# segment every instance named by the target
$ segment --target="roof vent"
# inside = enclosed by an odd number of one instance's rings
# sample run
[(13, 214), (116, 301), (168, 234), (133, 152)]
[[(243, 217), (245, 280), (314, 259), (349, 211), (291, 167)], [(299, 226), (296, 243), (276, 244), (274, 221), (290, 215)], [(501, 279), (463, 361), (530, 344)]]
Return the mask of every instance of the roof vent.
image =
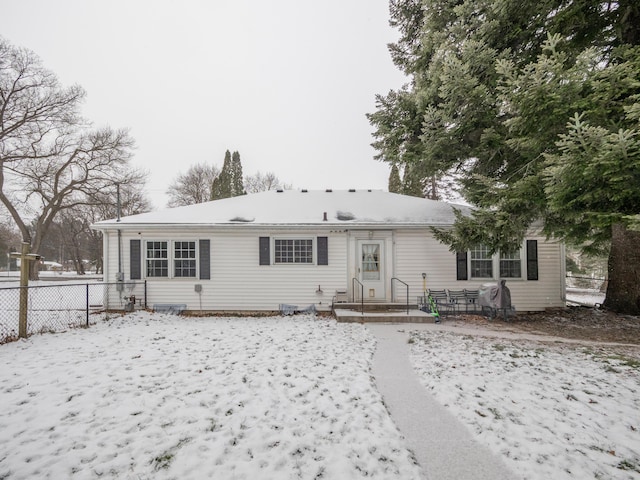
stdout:
[(349, 189), (348, 191), (351, 193), (355, 193), (356, 191), (356, 189)]
[(323, 221), (328, 221), (327, 214), (327, 212), (323, 212)]
[(328, 193), (331, 193), (332, 191), (332, 189), (326, 189), (327, 194)]
[(301, 191), (302, 193), (306, 193), (309, 191), (306, 189), (302, 189)]
[(283, 189), (277, 189), (276, 192), (279, 193), (283, 193)]

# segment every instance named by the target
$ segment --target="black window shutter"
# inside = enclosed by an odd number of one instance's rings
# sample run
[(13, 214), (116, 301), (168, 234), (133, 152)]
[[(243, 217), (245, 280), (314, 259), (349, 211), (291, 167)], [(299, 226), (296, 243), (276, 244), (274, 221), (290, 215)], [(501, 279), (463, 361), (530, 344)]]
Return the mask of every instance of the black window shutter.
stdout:
[(130, 239), (130, 279), (134, 280), (141, 279), (141, 240), (137, 239)]
[(259, 265), (270, 265), (270, 237), (259, 237)]
[(467, 261), (467, 251), (463, 252), (456, 252), (456, 262), (457, 276), (457, 280), (468, 280)]
[(328, 265), (328, 237), (317, 237), (317, 265)]
[(208, 280), (211, 278), (210, 273), (210, 239), (199, 239), (199, 252), (200, 274), (199, 278), (202, 280)]
[(537, 240), (526, 240), (527, 268), (527, 280), (538, 280), (538, 257)]

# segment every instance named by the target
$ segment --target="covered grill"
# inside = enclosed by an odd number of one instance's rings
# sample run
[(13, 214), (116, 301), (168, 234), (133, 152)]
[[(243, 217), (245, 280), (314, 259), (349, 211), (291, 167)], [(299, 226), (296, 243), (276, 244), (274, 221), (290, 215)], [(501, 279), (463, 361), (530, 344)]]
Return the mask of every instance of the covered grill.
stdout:
[(478, 303), (481, 308), (482, 313), (494, 318), (502, 314), (505, 321), (508, 320), (508, 315), (516, 310), (511, 303), (511, 294), (509, 288), (505, 286), (506, 280), (500, 280), (498, 284), (484, 284), (479, 288), (478, 295)]

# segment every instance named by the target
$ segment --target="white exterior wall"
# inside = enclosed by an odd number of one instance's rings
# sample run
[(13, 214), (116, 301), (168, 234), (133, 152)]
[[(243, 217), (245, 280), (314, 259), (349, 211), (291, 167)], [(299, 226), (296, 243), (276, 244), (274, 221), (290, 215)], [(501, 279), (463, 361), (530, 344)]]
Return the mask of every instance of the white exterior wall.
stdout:
[[(130, 290), (127, 283), (130, 279), (130, 262), (129, 241), (134, 238), (142, 240), (142, 254), (144, 258), (144, 240), (190, 240), (209, 239), (211, 256), (210, 266), (211, 280), (202, 280), (195, 278), (149, 278), (147, 286), (147, 307), (152, 308), (154, 304), (186, 304), (189, 311), (277, 311), (280, 304), (292, 304), (303, 308), (315, 303), (317, 310), (329, 310), (336, 289), (347, 289), (351, 298), (353, 285), (352, 278), (357, 275), (358, 262), (357, 241), (369, 238), (384, 241), (384, 257), (386, 301), (405, 302), (407, 289), (400, 283), (395, 281), (392, 293), (391, 278), (395, 277), (410, 285), (409, 301), (414, 304), (423, 291), (422, 273), (426, 273), (426, 288), (460, 290), (464, 288), (477, 289), (482, 283), (495, 283), (497, 279), (473, 279), (465, 281), (456, 281), (456, 256), (436, 240), (428, 229), (369, 230), (273, 229), (241, 228), (215, 230), (194, 228), (189, 232), (167, 233), (167, 229), (159, 230), (123, 231), (121, 256), (125, 282), (125, 289), (118, 294), (112, 287), (109, 300), (111, 308), (122, 308), (124, 304), (123, 296), (132, 294), (142, 296), (142, 286)], [(517, 311), (532, 311), (564, 306), (564, 249), (562, 244), (547, 241), (542, 237), (532, 235), (525, 238), (538, 240), (538, 263), (539, 281), (526, 281), (526, 257), (522, 257), (523, 279), (506, 279)], [(273, 264), (273, 250), (269, 266), (259, 266), (259, 240), (260, 236), (300, 238), (328, 237), (328, 251), (329, 265), (303, 264)], [(105, 266), (105, 282), (115, 282), (118, 269), (118, 232), (110, 231), (104, 238)], [(201, 295), (194, 291), (196, 283), (202, 286)], [(143, 257), (142, 268), (143, 282), (145, 273)], [(314, 257), (317, 249), (314, 241)]]
[[(414, 302), (416, 297), (422, 294), (422, 273), (426, 273), (426, 287), (433, 289), (449, 289), (453, 290), (474, 289), (485, 283), (497, 283), (498, 268), (494, 268), (494, 279), (473, 279), (462, 281), (456, 280), (456, 254), (449, 251), (448, 247), (438, 242), (430, 231), (426, 230), (401, 230), (396, 232), (394, 237), (395, 255), (395, 276), (410, 284), (410, 300)], [(510, 289), (513, 304), (518, 311), (537, 311), (552, 307), (561, 307), (565, 305), (564, 292), (565, 263), (564, 248), (561, 243), (548, 241), (543, 237), (532, 235), (525, 238), (538, 241), (538, 280), (526, 280), (526, 257), (523, 251), (522, 262), (523, 279), (507, 279), (506, 286)], [(403, 290), (396, 289), (398, 295), (405, 295)]]
[[(291, 304), (303, 308), (315, 303), (317, 310), (329, 310), (336, 290), (346, 288), (346, 238), (344, 232), (335, 233), (313, 230), (299, 231), (261, 231), (255, 230), (217, 231), (195, 229), (191, 232), (162, 233), (151, 231), (122, 232), (122, 263), (126, 283), (130, 278), (130, 239), (142, 240), (142, 282), (145, 278), (144, 259), (144, 242), (148, 240), (191, 240), (210, 239), (210, 264), (211, 280), (202, 280), (195, 278), (147, 278), (147, 307), (152, 308), (154, 304), (186, 304), (188, 310), (217, 311), (277, 311), (280, 304)], [(271, 254), (272, 265), (259, 266), (259, 239), (262, 235), (274, 238), (314, 238), (314, 264), (273, 264), (273, 250)], [(105, 280), (115, 281), (117, 269), (117, 232), (110, 232), (105, 243), (106, 251)], [(328, 236), (328, 265), (315, 265), (317, 247), (315, 240), (316, 236)], [(195, 284), (202, 285), (201, 295), (195, 291)]]

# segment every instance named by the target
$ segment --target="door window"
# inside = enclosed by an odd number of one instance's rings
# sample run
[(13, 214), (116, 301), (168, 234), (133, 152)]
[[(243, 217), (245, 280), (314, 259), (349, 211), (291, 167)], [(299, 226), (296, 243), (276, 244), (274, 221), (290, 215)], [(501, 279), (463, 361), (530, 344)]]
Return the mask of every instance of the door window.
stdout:
[(362, 276), (363, 280), (380, 280), (380, 244), (362, 244)]

